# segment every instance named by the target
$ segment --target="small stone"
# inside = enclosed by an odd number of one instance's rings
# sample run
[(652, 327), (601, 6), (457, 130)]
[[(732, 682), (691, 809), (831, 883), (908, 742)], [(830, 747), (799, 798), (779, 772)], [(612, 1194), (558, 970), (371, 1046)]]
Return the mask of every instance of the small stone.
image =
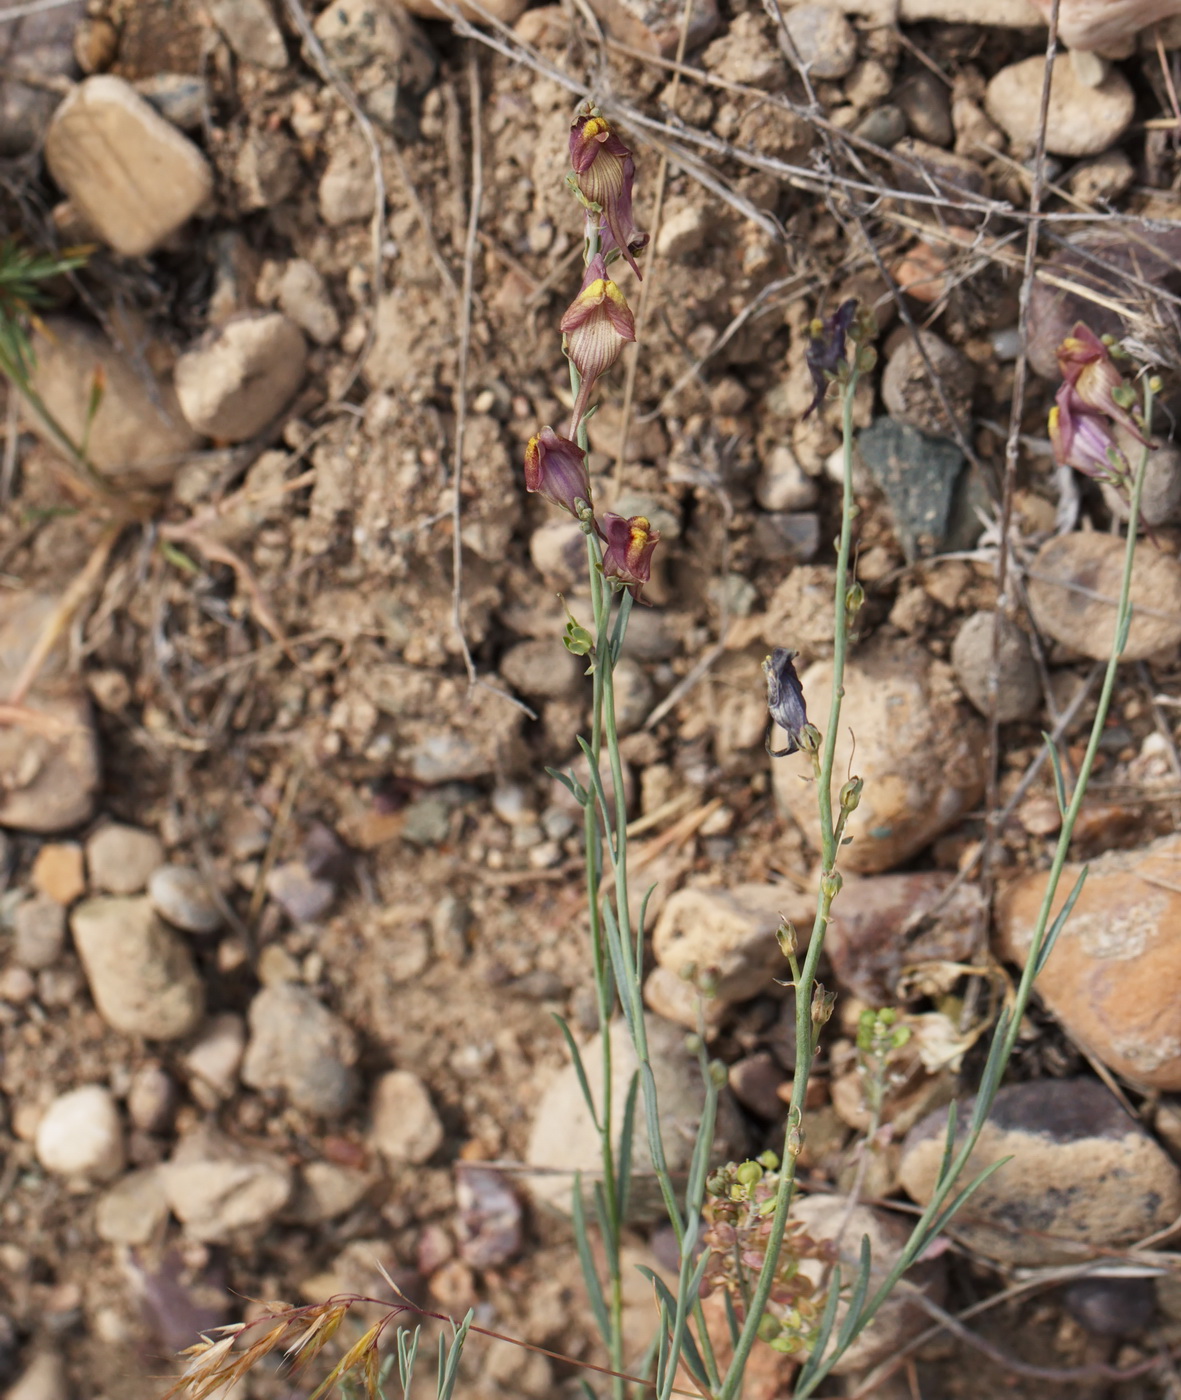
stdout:
[(821, 79), (843, 78), (850, 73), (857, 58), (857, 36), (839, 8), (835, 5), (807, 3), (785, 10), (784, 25), (795, 51), (794, 56), (782, 34), (779, 41), (789, 59), (797, 58), (809, 71), (811, 77)]
[[(910, 858), (970, 810), (984, 790), (985, 726), (961, 704), (949, 668), (908, 644), (895, 649), (885, 641), (868, 644), (846, 665), (842, 714), (834, 767), (833, 806), (846, 774), (854, 771), (865, 781), (860, 803), (849, 819), (845, 833), (853, 839), (842, 855), (843, 868), (864, 874), (888, 870)], [(780, 808), (795, 820), (814, 849), (821, 848), (811, 762), (802, 754), (772, 760), (773, 785)], [(800, 677), (810, 713), (823, 716), (828, 712), (832, 682), (832, 662), (820, 660)], [(770, 740), (773, 750), (785, 747), (785, 734), (776, 727)]]
[(368, 149), (361, 138), (350, 132), (342, 137), (332, 150), (318, 187), (318, 202), (321, 217), (326, 224), (334, 227), (371, 218), (375, 205), (375, 187)]
[(241, 1069), (242, 1082), (256, 1089), (285, 1091), (294, 1106), (314, 1115), (331, 1116), (344, 1112), (355, 1098), (358, 1080), (354, 1069), (359, 1051), (352, 1028), (321, 1004), (307, 988), (286, 983), (263, 988), (252, 1000), (248, 1014), (250, 1039)]
[(217, 932), (224, 922), (221, 910), (204, 875), (192, 867), (164, 863), (151, 872), (148, 882), (148, 895), (155, 910), (175, 927), (193, 934), (207, 935)]
[[(380, 0), (335, 0), (334, 4), (323, 10), (312, 25), (332, 63), (346, 72), (367, 68), (366, 80), (371, 81), (375, 66), (384, 64), (385, 70), (397, 78), (400, 86), (409, 92), (422, 93), (430, 86), (437, 65), (433, 50), (422, 26), (401, 5), (389, 5)], [(438, 11), (433, 11), (430, 18), (440, 18)]]
[[(1060, 52), (1054, 57), (1049, 107), (1046, 124), (1046, 150), (1053, 155), (1082, 156), (1098, 154), (1116, 143), (1134, 119), (1135, 96), (1129, 82), (1114, 68), (1099, 86), (1088, 86), (1080, 81), (1067, 53)], [(1015, 147), (1022, 152), (1033, 149), (1038, 135), (1045, 62), (1040, 54), (1001, 69), (989, 83), (984, 98), (989, 116), (1006, 132)]]
[(314, 923), (324, 917), (336, 897), (336, 888), (334, 882), (313, 877), (302, 861), (289, 861), (276, 864), (268, 874), (266, 880), (267, 892), (284, 910), (296, 924)]
[(1152, 1322), (1157, 1299), (1151, 1277), (1077, 1278), (1063, 1289), (1062, 1302), (1067, 1312), (1092, 1335), (1107, 1337), (1121, 1337), (1138, 1334)]
[(1071, 193), (1084, 204), (1101, 207), (1117, 199), (1127, 191), (1135, 180), (1135, 167), (1125, 152), (1117, 149), (1104, 152), (1095, 158), (1081, 163), (1072, 170), (1066, 182)]
[[(525, 1182), (537, 1202), (568, 1216), (572, 1209), (573, 1173), (582, 1172), (590, 1179), (601, 1169), (601, 1139), (587, 1108), (573, 1064), (568, 1063), (549, 1081), (538, 1102), (526, 1152), (527, 1165), (541, 1169), (537, 1175), (526, 1175)], [(704, 1094), (696, 1057), (687, 1047), (684, 1029), (647, 1014), (645, 1020), (656, 1088), (661, 1132), (670, 1171), (676, 1176), (688, 1170)], [(635, 1132), (629, 1219), (632, 1223), (664, 1216), (660, 1194), (654, 1179), (645, 1131)], [(618, 1139), (631, 1080), (638, 1067), (633, 1045), (621, 1020), (611, 1023), (612, 1065), (612, 1137)], [(742, 1158), (745, 1147), (745, 1130), (728, 1089), (721, 1091), (711, 1161)], [(601, 1036), (597, 1035), (580, 1049), (588, 1083), (595, 1102), (601, 1102), (603, 1082)], [(643, 1123), (643, 1103), (637, 1107), (637, 1123)]]
[(127, 1095), (127, 1110), (132, 1126), (140, 1132), (151, 1134), (164, 1132), (171, 1124), (176, 1102), (176, 1086), (168, 1072), (160, 1064), (150, 1063), (143, 1066), (134, 1073)]
[(213, 192), (211, 167), (196, 146), (162, 118), (121, 78), (102, 74), (82, 81), (57, 108), (46, 136), (45, 157), (53, 178), (100, 237), (119, 254), (134, 257), (151, 253), (205, 204)]
[(37, 895), (19, 904), (13, 914), (14, 956), (21, 967), (38, 971), (51, 966), (58, 960), (64, 947), (66, 932), (66, 912), (63, 906), (45, 895)]
[(35, 858), (30, 877), (33, 888), (63, 906), (70, 904), (86, 891), (83, 848), (75, 842), (55, 842), (43, 845)]
[(644, 979), (643, 994), (645, 1005), (663, 1021), (675, 1024), (695, 1033), (703, 1025), (706, 1037), (713, 1037), (721, 1027), (729, 1010), (729, 1003), (719, 1002), (717, 998), (703, 996), (699, 988), (667, 967), (657, 966), (652, 968)]
[[(1181, 449), (1170, 442), (1149, 451), (1145, 471), (1140, 508), (1140, 526), (1154, 527), (1172, 523), (1181, 518)], [(1104, 501), (1117, 519), (1126, 522), (1130, 514), (1130, 504), (1127, 493), (1121, 492), (1108, 482), (1100, 484)], [(1138, 469), (1142, 448), (1129, 435), (1117, 429), (1116, 438), (1130, 464)]]
[(141, 829), (116, 823), (108, 823), (99, 828), (87, 841), (85, 849), (91, 887), (101, 892), (120, 895), (135, 894), (144, 890), (153, 871), (160, 866), (164, 858), (163, 844), (155, 834)]
[(455, 1168), (456, 1184), (457, 1230), (460, 1260), (473, 1268), (483, 1270), (500, 1268), (520, 1251), (522, 1240), (522, 1206), (507, 1177), (496, 1169), (460, 1161)]
[(22, 1005), (32, 999), (36, 992), (36, 983), (28, 970), (19, 966), (11, 966), (0, 972), (0, 1001), (15, 1005)]
[(64, 1356), (60, 1351), (42, 1351), (35, 1356), (12, 1386), (4, 1392), (4, 1400), (69, 1400), (71, 1389), (67, 1375)]
[(188, 1238), (207, 1243), (223, 1243), (235, 1237), (258, 1238), (287, 1205), (293, 1192), (293, 1171), (281, 1156), (246, 1147), (203, 1125), (181, 1138), (170, 1160), (157, 1170), (169, 1208), (181, 1223)]
[(148, 1245), (162, 1232), (168, 1217), (169, 1209), (158, 1171), (155, 1167), (132, 1172), (122, 1178), (98, 1199), (95, 1214), (95, 1232), (100, 1239), (112, 1244), (134, 1246)]
[[(1117, 537), (1098, 533), (1073, 533), (1047, 540), (1030, 565), (1028, 592), (1031, 611), (1038, 629), (1072, 651), (1095, 660), (1107, 661), (1115, 638), (1117, 607), (1124, 564), (1125, 542)], [(1181, 641), (1181, 618), (1172, 603), (1181, 596), (1181, 562), (1158, 549), (1140, 548), (1136, 551), (1131, 580), (1132, 619), (1122, 659), (1126, 662), (1174, 653)]]
[(927, 371), (923, 356), (924, 349), (931, 364), (936, 382), (942, 385), (957, 422), (962, 426), (970, 423), (975, 374), (971, 361), (931, 331), (920, 330), (917, 338), (909, 336), (902, 340), (887, 361), (881, 380), (882, 400), (892, 418), (933, 436), (946, 435), (952, 431), (952, 425)]
[[(685, 6), (677, 0), (594, 0), (592, 10), (611, 36), (646, 52), (669, 58), (675, 55), (679, 43)], [(718, 27), (718, 13), (716, 0), (691, 0), (687, 30), (687, 51), (690, 52), (706, 42)], [(416, 3), (429, 3), (429, 0), (416, 0)]]
[[(10, 18), (0, 28), (0, 62), (6, 75), (0, 82), (0, 156), (7, 158), (21, 155), (41, 145), (45, 129), (59, 100), (48, 80), (73, 78), (75, 61), (72, 47), (75, 30), (85, 11), (81, 0), (74, 3)], [(41, 80), (36, 86), (24, 84), (16, 76), (21, 69)]]
[(660, 257), (675, 260), (682, 260), (700, 253), (708, 237), (709, 221), (705, 211), (699, 203), (687, 203), (667, 212), (663, 218), (656, 242), (656, 251)]
[[(1039, 1079), (1001, 1088), (961, 1181), (968, 1182), (986, 1167), (1005, 1162), (973, 1192), (970, 1207), (948, 1224), (948, 1232), (985, 1257), (1011, 1264), (1039, 1267), (1076, 1262), (1090, 1250), (1119, 1247), (1145, 1237), (1172, 1221), (1181, 1209), (1181, 1174), (1163, 1151), (1102, 1084), (1090, 1079), (1059, 1080)], [(900, 1169), (901, 1184), (914, 1201), (927, 1205), (944, 1154), (949, 1109), (940, 1108), (919, 1123), (906, 1137)], [(960, 1142), (972, 1110), (971, 1102), (959, 1105)]]
[(751, 538), (752, 550), (758, 559), (806, 563), (815, 557), (820, 545), (820, 516), (814, 512), (794, 513), (780, 513), (761, 514), (756, 518)]
[[(1181, 949), (1173, 933), (1181, 916), (1181, 896), (1174, 892), (1176, 868), (1181, 855), (1181, 838), (1167, 837), (1139, 850), (1110, 852), (1091, 861), (1082, 892), (1037, 983), (1039, 995), (1070, 1036), (1118, 1074), (1139, 1085), (1166, 1090), (1181, 1090), (1181, 1003), (1175, 994), (1181, 974)], [(1004, 891), (997, 905), (998, 946), (1005, 957), (1024, 964), (1046, 884), (1045, 872), (1024, 876)], [(1065, 866), (1053, 912), (1057, 914), (1082, 871), (1079, 865)]]
[(246, 1027), (243, 1018), (235, 1012), (224, 1012), (211, 1017), (202, 1028), (199, 1037), (182, 1059), (190, 1077), (189, 1086), (193, 1097), (200, 1106), (208, 1110), (216, 1109), (221, 1103), (231, 1098), (238, 1086), (238, 1076), (246, 1046)]
[[(868, 1238), (871, 1263), (869, 1291), (872, 1295), (883, 1283), (904, 1249), (911, 1232), (910, 1223), (891, 1212), (853, 1203), (845, 1197), (818, 1193), (799, 1197), (793, 1201), (792, 1216), (812, 1239), (836, 1241), (843, 1279), (857, 1276), (863, 1239)], [(930, 1325), (930, 1314), (907, 1294), (915, 1288), (938, 1305), (946, 1291), (946, 1268), (944, 1258), (935, 1256), (913, 1266), (903, 1275), (910, 1288), (896, 1287), (875, 1317), (857, 1336), (832, 1369), (832, 1374), (847, 1375), (868, 1371), (925, 1330)], [(827, 1266), (816, 1259), (800, 1260), (800, 1272), (818, 1284), (827, 1276)], [(834, 1332), (839, 1333), (848, 1307), (843, 1299), (836, 1309)]]
[(530, 535), (530, 557), (535, 567), (547, 583), (567, 592), (586, 577), (587, 562), (585, 536), (576, 520), (549, 520)]
[(941, 550), (951, 521), (956, 486), (965, 461), (957, 445), (941, 437), (933, 437), (912, 426), (897, 422), (892, 418), (880, 418), (858, 435), (857, 447), (864, 464), (887, 499), (898, 539), (909, 562)]
[[(985, 171), (973, 160), (924, 141), (907, 138), (895, 145), (895, 152), (907, 162), (919, 166), (919, 171), (911, 171), (901, 166), (898, 171), (898, 187), (913, 194), (931, 195), (931, 181), (947, 199), (938, 206), (949, 224), (972, 226), (980, 221), (981, 215), (974, 210), (957, 207), (960, 203), (990, 197), (991, 183)], [(924, 216), (929, 215), (930, 205), (923, 205), (921, 211)]]
[(282, 203), (290, 197), (301, 179), (301, 168), (297, 146), (291, 137), (280, 129), (251, 127), (246, 132), (238, 149), (234, 164), (234, 177), (240, 208), (246, 212), (272, 208)]
[(817, 503), (819, 492), (816, 481), (804, 472), (791, 448), (784, 444), (776, 444), (769, 453), (755, 485), (755, 498), (762, 509), (771, 512), (793, 512), (807, 510)]
[[(32, 337), (36, 361), (32, 377), (33, 388), (54, 418), (76, 442), (86, 437), (90, 460), (112, 483), (132, 489), (151, 489), (168, 484), (175, 476), (177, 459), (198, 445), (201, 437), (185, 420), (171, 382), (147, 368), (144, 358), (154, 347), (150, 341), (140, 347), (139, 359), (117, 347), (99, 330), (64, 316), (46, 317), (43, 330)], [(103, 395), (96, 412), (88, 422), (89, 404), (95, 373), (100, 370), (104, 379)], [(57, 442), (52, 431), (30, 410), (29, 425), (52, 450)]]
[(285, 264), (277, 285), (277, 299), (281, 310), (317, 344), (328, 345), (336, 341), (340, 333), (340, 321), (318, 269), (306, 259), (292, 259)]
[(733, 1063), (729, 1068), (728, 1077), (729, 1085), (739, 1103), (756, 1115), (769, 1120), (774, 1120), (786, 1112), (786, 1104), (777, 1091), (788, 1082), (788, 1078), (769, 1051), (759, 1051)]
[(515, 690), (526, 697), (540, 699), (563, 699), (577, 693), (586, 663), (570, 653), (559, 638), (551, 637), (524, 640), (511, 647), (502, 657), (498, 668), (501, 676)]
[(887, 150), (892, 148), (907, 135), (907, 121), (900, 108), (892, 104), (884, 104), (872, 109), (854, 128), (856, 135), (862, 139)]
[[(1039, 672), (1028, 636), (1017, 624), (1005, 616), (981, 610), (969, 616), (960, 627), (953, 644), (951, 658), (957, 681), (967, 698), (978, 712), (987, 717), (990, 713), (989, 682), (995, 667), (996, 683), (996, 714), (1000, 723), (1032, 719), (1040, 710), (1042, 696)], [(994, 634), (997, 642), (994, 664), (993, 652)]]
[(774, 933), (784, 919), (810, 927), (814, 896), (803, 896), (792, 886), (747, 883), (724, 889), (686, 887), (669, 895), (653, 930), (653, 955), (658, 965), (681, 979), (708, 974), (718, 1004), (723, 1007), (745, 1000), (766, 990), (775, 976), (783, 974), (784, 960)]
[(277, 71), (287, 68), (288, 57), (282, 33), (266, 0), (206, 0), (210, 16), (238, 57), (244, 61)]
[(204, 986), (183, 939), (160, 920), (146, 897), (96, 897), (78, 904), (72, 912), (70, 921), (75, 944), (98, 1011), (108, 1025), (122, 1034), (172, 1041), (186, 1036), (199, 1024), (204, 1008)]
[(199, 128), (210, 105), (209, 83), (201, 75), (178, 73), (160, 73), (135, 81), (135, 90), (164, 118), (172, 125), (186, 131)]
[(125, 1159), (123, 1130), (115, 1100), (106, 1086), (91, 1084), (62, 1094), (53, 1100), (38, 1124), (35, 1142), (36, 1157), (44, 1169), (56, 1175), (94, 1182), (109, 1181), (123, 1170)]
[(310, 1161), (302, 1167), (300, 1185), (295, 1199), (294, 1212), (296, 1218), (315, 1224), (337, 1219), (354, 1209), (365, 1197), (374, 1185), (374, 1174), (326, 1161)]
[(175, 387), (183, 413), (190, 424), (199, 431), (228, 442), (240, 442), (257, 434), (287, 406), (303, 379), (306, 360), (306, 345), (298, 326), (278, 312), (261, 312), (243, 315), (214, 330), (178, 359), (174, 372)]
[(382, 1075), (374, 1086), (370, 1107), (369, 1139), (386, 1158), (395, 1163), (424, 1164), (433, 1156), (444, 1140), (444, 1130), (426, 1087), (417, 1076), (407, 1071), (393, 1070)]
[(649, 676), (639, 662), (625, 655), (616, 663), (614, 671), (614, 693), (617, 730), (622, 735), (631, 734), (641, 727), (651, 711), (655, 700), (655, 693)]
[(922, 69), (904, 83), (893, 98), (904, 113), (912, 135), (922, 142), (938, 147), (945, 147), (951, 144), (954, 135), (950, 107), (950, 91), (947, 84), (928, 70)]

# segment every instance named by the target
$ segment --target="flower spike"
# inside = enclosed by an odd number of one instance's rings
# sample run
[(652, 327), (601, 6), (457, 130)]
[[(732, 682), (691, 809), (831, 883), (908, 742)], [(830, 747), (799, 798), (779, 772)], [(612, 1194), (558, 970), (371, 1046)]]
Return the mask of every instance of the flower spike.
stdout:
[(599, 528), (605, 543), (602, 566), (604, 576), (617, 581), (630, 590), (634, 599), (640, 600), (643, 587), (650, 580), (652, 552), (661, 539), (646, 517), (638, 516), (627, 518), (608, 512), (603, 515)]
[(604, 253), (617, 249), (639, 278), (641, 276), (634, 254), (646, 245), (649, 237), (636, 231), (632, 209), (633, 189), (635, 169), (632, 154), (600, 113), (594, 111), (576, 116), (571, 128), (569, 150), (576, 185), (584, 200), (602, 209), (601, 247)]
[(603, 255), (599, 254), (588, 264), (580, 292), (561, 319), (560, 328), (567, 339), (567, 354), (580, 375), (580, 387), (573, 414), (572, 433), (577, 430), (596, 380), (614, 364), (625, 344), (635, 340), (634, 317), (621, 290), (607, 275)]
[(560, 436), (547, 426), (528, 441), (525, 460), (525, 481), (527, 490), (541, 494), (553, 504), (569, 512), (581, 521), (593, 505), (585, 452), (573, 442)]

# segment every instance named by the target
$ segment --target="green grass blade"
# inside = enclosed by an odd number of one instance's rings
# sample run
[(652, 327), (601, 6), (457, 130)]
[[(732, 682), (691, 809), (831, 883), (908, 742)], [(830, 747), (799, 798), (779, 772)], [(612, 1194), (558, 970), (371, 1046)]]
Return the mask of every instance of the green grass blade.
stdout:
[(632, 1075), (624, 1105), (618, 1148), (617, 1171), (619, 1210), (622, 1220), (627, 1218), (629, 1197), (631, 1188), (634, 1153), (634, 1141), (637, 1099), (639, 1090), (639, 1076), (637, 1072)]
[(589, 1301), (599, 1333), (605, 1339), (611, 1336), (611, 1327), (606, 1303), (591, 1251), (584, 1206), (581, 1173), (576, 1173), (572, 1206), (572, 1222), (576, 1248)]
[(553, 1013), (553, 1017), (562, 1033), (571, 1056), (576, 1076), (586, 1104), (596, 1130), (601, 1133), (602, 1129), (598, 1116), (597, 1108), (592, 1095), (581, 1054), (566, 1020), (559, 1013)]
[(1040, 976), (1063, 928), (1081, 894), (1084, 884), (1089, 872), (1089, 866), (1084, 866), (1079, 875), (1064, 905), (1054, 920), (1046, 934), (1036, 960), (1034, 974), (1035, 979)]

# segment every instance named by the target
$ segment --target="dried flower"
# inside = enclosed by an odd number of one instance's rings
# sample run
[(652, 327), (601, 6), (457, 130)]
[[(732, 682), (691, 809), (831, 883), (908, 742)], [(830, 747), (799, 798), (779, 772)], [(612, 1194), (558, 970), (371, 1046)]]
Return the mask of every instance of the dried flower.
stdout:
[(802, 686), (793, 664), (797, 651), (776, 647), (762, 664), (766, 682), (768, 710), (772, 718), (787, 734), (788, 746), (780, 751), (771, 751), (775, 757), (782, 757), (799, 751), (803, 732), (808, 723)]
[(600, 521), (600, 532), (605, 543), (602, 566), (604, 577), (616, 580), (631, 590), (633, 598), (640, 599), (643, 587), (650, 579), (652, 553), (661, 539), (646, 517), (638, 516), (627, 518), (607, 512)]
[(813, 382), (814, 396), (804, 416), (808, 416), (823, 403), (830, 383), (837, 375), (842, 366), (847, 365), (846, 352), (846, 341), (857, 313), (857, 302), (853, 298), (844, 302), (833, 315), (826, 320), (815, 319), (810, 326), (810, 341), (805, 353), (805, 359)]
[(632, 209), (634, 174), (634, 161), (631, 153), (612, 129), (606, 118), (596, 111), (577, 116), (571, 127), (569, 149), (576, 184), (584, 200), (601, 208), (603, 221), (602, 248), (604, 252), (618, 249), (637, 276), (641, 275), (634, 256), (648, 241), (647, 235), (637, 234)]
[(635, 340), (634, 317), (621, 290), (607, 275), (603, 255), (599, 254), (588, 264), (580, 292), (561, 319), (560, 328), (566, 337), (567, 355), (578, 371), (581, 382), (573, 413), (573, 431), (577, 430), (596, 380), (615, 363), (625, 344)]
[(1109, 346), (1082, 322), (1076, 324), (1071, 335), (1062, 341), (1056, 354), (1064, 383), (1057, 397), (1059, 408), (1067, 401), (1071, 410), (1101, 414), (1124, 427), (1142, 444), (1147, 442), (1142, 426), (1130, 410), (1135, 394), (1114, 363)]
[(553, 504), (581, 519), (593, 504), (585, 453), (576, 443), (560, 436), (547, 426), (528, 441), (525, 460), (525, 479), (527, 491), (540, 493)]

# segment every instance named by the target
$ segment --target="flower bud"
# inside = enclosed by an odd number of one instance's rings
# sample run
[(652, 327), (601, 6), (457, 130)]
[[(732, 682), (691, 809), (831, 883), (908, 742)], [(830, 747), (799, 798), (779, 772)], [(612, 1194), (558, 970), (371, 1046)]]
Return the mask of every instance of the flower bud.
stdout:
[(748, 1188), (757, 1184), (763, 1178), (763, 1169), (756, 1161), (748, 1160), (740, 1164), (736, 1173), (737, 1180), (742, 1185)]
[(838, 870), (823, 872), (820, 878), (820, 890), (826, 902), (830, 903), (840, 891), (843, 885), (843, 878)]
[(830, 383), (836, 379), (842, 369), (847, 369), (846, 342), (854, 322), (858, 306), (857, 300), (849, 299), (843, 303), (833, 315), (826, 320), (815, 319), (810, 325), (810, 341), (805, 353), (805, 359), (813, 383), (814, 398), (803, 416), (807, 417), (823, 404)]
[(632, 209), (634, 174), (634, 162), (631, 152), (623, 143), (602, 114), (593, 109), (577, 116), (571, 127), (569, 149), (575, 183), (584, 201), (601, 209), (600, 244), (603, 254), (617, 249), (639, 278), (640, 271), (633, 255), (647, 244), (648, 237), (636, 231)]
[(553, 504), (568, 511), (577, 518), (581, 517), (580, 505), (592, 505), (591, 491), (585, 453), (573, 442), (554, 433), (550, 427), (544, 427), (528, 442), (525, 461), (525, 481), (527, 491), (541, 494)]

